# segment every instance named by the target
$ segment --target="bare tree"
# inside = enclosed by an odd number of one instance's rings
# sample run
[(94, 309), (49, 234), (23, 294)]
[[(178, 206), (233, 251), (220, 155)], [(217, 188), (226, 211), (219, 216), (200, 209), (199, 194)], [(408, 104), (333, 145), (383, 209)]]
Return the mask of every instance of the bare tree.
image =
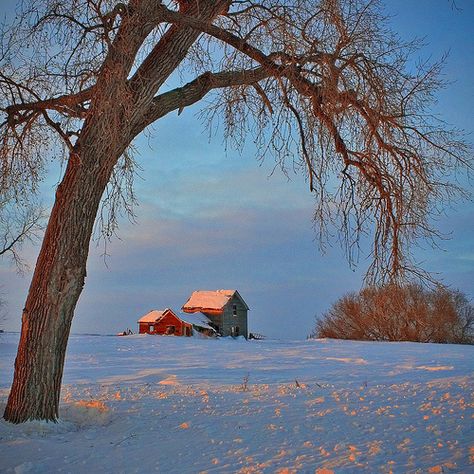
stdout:
[(474, 343), (474, 308), (463, 293), (441, 287), (431, 290), (416, 284), (403, 285), (392, 284), (379, 287), (367, 287), (359, 292), (346, 295), (341, 298), (317, 321), (315, 329), (309, 337), (324, 337), (342, 339), (386, 341), (406, 341), (448, 343)]
[(65, 162), (65, 174), (59, 185), (25, 306), (14, 379), (4, 417), (15, 424), (30, 419), (56, 420), (66, 345), (76, 303), (84, 284), (89, 243), (101, 200), (113, 222), (121, 203), (130, 210), (132, 166), (129, 150), (134, 138), (152, 123), (208, 97), (211, 101), (204, 113), (210, 127), (222, 118), (229, 141), (239, 146), (250, 135), (259, 148), (260, 158), (271, 154), (283, 169), (292, 166), (304, 172), (317, 203), (315, 216), (323, 236), (330, 222), (337, 226), (351, 256), (361, 232), (374, 229), (373, 262), (368, 277), (399, 279), (411, 266), (407, 249), (413, 239), (436, 235), (427, 222), (434, 206), (457, 191), (445, 181), (455, 168), (466, 165), (468, 148), (452, 131), (429, 115), (429, 106), (439, 85), (440, 63), (422, 65), (415, 71), (406, 65), (417, 44), (401, 42), (389, 29), (379, 2), (368, 0), (298, 0), (291, 2), (272, 0), (189, 0), (185, 1), (131, 0), (120, 2), (113, 0), (33, 0), (26, 3), (13, 25), (5, 27), (2, 42), (0, 84), (2, 186), (24, 192), (35, 187), (52, 153)]

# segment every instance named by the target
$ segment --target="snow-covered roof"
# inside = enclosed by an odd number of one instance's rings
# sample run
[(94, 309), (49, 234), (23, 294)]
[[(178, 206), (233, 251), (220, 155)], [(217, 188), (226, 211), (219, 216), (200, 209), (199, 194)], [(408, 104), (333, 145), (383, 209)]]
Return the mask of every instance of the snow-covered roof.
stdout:
[(224, 290), (220, 290), (210, 291), (194, 291), (191, 296), (188, 300), (183, 306), (182, 310), (191, 309), (198, 309), (221, 310), (232, 297), (236, 292), (236, 290)]
[(165, 312), (169, 311), (169, 308), (167, 308), (163, 310), (153, 310), (149, 312), (143, 316), (138, 320), (138, 323), (152, 323), (162, 318)]
[(210, 325), (211, 321), (205, 314), (198, 312), (196, 313), (181, 313), (177, 316), (183, 321), (198, 327), (214, 330)]

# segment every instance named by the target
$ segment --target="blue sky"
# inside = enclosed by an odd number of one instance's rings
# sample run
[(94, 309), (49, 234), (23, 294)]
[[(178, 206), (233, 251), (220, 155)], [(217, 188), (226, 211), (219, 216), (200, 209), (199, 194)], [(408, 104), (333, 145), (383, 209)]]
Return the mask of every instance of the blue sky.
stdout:
[[(101, 256), (104, 247), (92, 245), (85, 289), (80, 299), (73, 324), (73, 332), (114, 333), (127, 327), (136, 330), (136, 320), (147, 311), (168, 306), (178, 310), (194, 289), (237, 288), (250, 307), (249, 320), (250, 330), (281, 338), (304, 338), (312, 330), (315, 315), (323, 312), (339, 297), (348, 291), (360, 289), (368, 262), (363, 256), (356, 270), (350, 269), (336, 241), (323, 255), (319, 252), (312, 224), (313, 198), (301, 177), (292, 174), (290, 181), (278, 171), (271, 176), (273, 165), (270, 159), (260, 165), (251, 146), (246, 147), (242, 155), (225, 150), (219, 130), (209, 143), (208, 134), (196, 116), (200, 109), (196, 106), (176, 115), (167, 117), (154, 126), (150, 137), (141, 137), (137, 142), (142, 179), (137, 179), (137, 195), (141, 205), (136, 209), (137, 224), (122, 221), (118, 237), (108, 247), (107, 267)], [(426, 44), (419, 57), (437, 59), (449, 50), (449, 55), (444, 74), (450, 85), (440, 93), (436, 111), (449, 123), (473, 134), (474, 86), (474, 1), (456, 0), (454, 9), (448, 0), (394, 0), (386, 3), (394, 29), (404, 38), (423, 37)], [(471, 201), (454, 206), (438, 217), (439, 228), (452, 238), (441, 243), (441, 249), (421, 248), (414, 251), (428, 270), (439, 273), (442, 280), (474, 297), (474, 207)], [(21, 313), (31, 274), (20, 278), (6, 262), (0, 262), (0, 283), (8, 303), (2, 325), (5, 329), (19, 330)], [(33, 266), (38, 248), (26, 248), (25, 254)], [(55, 188), (50, 184), (44, 186), (46, 203), (52, 198)], [(57, 171), (47, 183), (56, 183), (59, 176)]]

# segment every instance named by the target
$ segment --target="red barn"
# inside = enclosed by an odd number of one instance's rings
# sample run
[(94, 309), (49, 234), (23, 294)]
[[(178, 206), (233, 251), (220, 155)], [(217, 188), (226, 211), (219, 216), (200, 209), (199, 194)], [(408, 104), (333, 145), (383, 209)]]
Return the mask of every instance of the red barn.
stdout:
[(138, 320), (139, 328), (139, 334), (155, 334), (166, 335), (187, 336), (191, 336), (192, 332), (192, 324), (181, 320), (171, 309), (167, 308), (161, 311), (157, 310), (153, 310), (148, 313)]

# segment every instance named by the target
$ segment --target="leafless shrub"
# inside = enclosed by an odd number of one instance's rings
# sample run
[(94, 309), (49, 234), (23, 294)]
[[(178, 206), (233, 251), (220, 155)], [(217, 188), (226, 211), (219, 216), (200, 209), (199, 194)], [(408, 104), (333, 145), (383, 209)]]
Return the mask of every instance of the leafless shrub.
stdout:
[(413, 284), (402, 286), (393, 284), (381, 287), (368, 287), (359, 292), (346, 295), (339, 299), (322, 318), (317, 321), (312, 337), (324, 337), (342, 339), (385, 341), (410, 341), (444, 343), (474, 343), (474, 307), (462, 292), (439, 287), (433, 290), (426, 289), (419, 285)]

